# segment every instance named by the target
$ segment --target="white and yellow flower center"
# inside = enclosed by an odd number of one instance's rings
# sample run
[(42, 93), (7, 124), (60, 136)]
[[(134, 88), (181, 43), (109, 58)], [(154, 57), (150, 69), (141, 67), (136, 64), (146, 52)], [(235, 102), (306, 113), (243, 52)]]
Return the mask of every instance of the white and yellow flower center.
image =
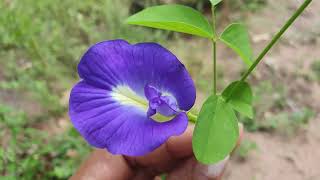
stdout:
[[(138, 108), (147, 113), (149, 107), (149, 103), (147, 99), (146, 98), (139, 95), (135, 92), (129, 87), (124, 85), (120, 85), (122, 86), (118, 86), (112, 89), (111, 96), (111, 97), (122, 105), (131, 106), (133, 106)], [(165, 116), (157, 112), (157, 113), (150, 117), (152, 119), (158, 122), (166, 122), (171, 120), (176, 116)], [(169, 95), (171, 94), (167, 93), (167, 92), (163, 94)]]

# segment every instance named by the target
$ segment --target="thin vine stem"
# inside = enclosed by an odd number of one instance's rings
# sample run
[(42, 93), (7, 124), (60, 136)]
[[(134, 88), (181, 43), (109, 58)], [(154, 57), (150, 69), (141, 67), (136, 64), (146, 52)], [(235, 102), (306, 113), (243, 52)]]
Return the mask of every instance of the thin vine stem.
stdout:
[(214, 36), (214, 38), (212, 40), (212, 44), (213, 66), (213, 94), (217, 95), (217, 75), (216, 60), (217, 62), (216, 53), (216, 22), (215, 7), (213, 4), (211, 9), (212, 11), (212, 28)]
[(313, 0), (305, 0), (304, 2), (296, 11), (291, 17), (280, 30), (272, 39), (270, 42), (263, 50), (254, 62), (240, 80), (234, 87), (231, 91), (230, 95), (227, 97), (226, 101), (228, 101), (231, 97), (235, 89), (239, 86), (241, 82), (244, 82), (247, 78), (261, 61), (263, 58), (269, 51), (274, 45), (281, 37), (285, 32), (293, 23), (301, 14), (305, 9), (312, 1)]
[(216, 43), (213, 39), (212, 41), (212, 45), (213, 57), (213, 92), (216, 96), (217, 92), (217, 73), (216, 60), (217, 62), (216, 57)]

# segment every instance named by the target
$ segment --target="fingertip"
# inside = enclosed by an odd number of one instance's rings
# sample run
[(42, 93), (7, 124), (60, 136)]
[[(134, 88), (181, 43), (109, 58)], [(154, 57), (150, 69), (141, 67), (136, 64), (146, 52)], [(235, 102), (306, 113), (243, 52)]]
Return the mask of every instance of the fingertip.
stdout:
[(186, 130), (182, 135), (178, 136), (174, 136), (172, 137), (166, 142), (167, 150), (171, 155), (172, 157), (180, 159), (180, 158), (184, 158), (189, 157), (193, 155), (192, 144), (192, 137), (194, 128), (194, 124), (189, 124)]
[(111, 179), (129, 179), (134, 176), (134, 173), (126, 161), (122, 156), (118, 156), (112, 155), (105, 150), (103, 149), (95, 149), (89, 156), (81, 165), (74, 175), (69, 179), (74, 180), (81, 180), (94, 179), (98, 180)]
[(239, 131), (239, 136), (236, 146), (237, 147), (240, 145), (243, 138), (244, 132), (244, 127), (242, 123), (238, 123)]
[(194, 125), (189, 125), (186, 130), (182, 135), (178, 136), (174, 136), (168, 139), (166, 143), (162, 145), (154, 151), (144, 156), (134, 157), (126, 157), (131, 166), (140, 168), (144, 168), (153, 167), (153, 172), (150, 174), (156, 174), (160, 172), (164, 172), (169, 170), (175, 166), (175, 164), (180, 162), (179, 160), (187, 157), (191, 157), (193, 155), (192, 146), (192, 136)]
[(222, 177), (224, 171), (227, 163), (229, 159), (230, 156), (227, 156), (226, 158), (214, 164), (206, 165), (202, 164), (198, 162), (195, 168), (195, 172), (196, 172), (198, 176), (207, 177), (207, 178), (216, 180)]

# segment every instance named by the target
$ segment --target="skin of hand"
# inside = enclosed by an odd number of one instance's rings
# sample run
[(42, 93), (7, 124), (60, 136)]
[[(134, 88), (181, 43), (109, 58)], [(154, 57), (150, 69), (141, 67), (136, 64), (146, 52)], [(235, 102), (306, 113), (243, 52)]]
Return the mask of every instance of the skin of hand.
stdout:
[[(70, 179), (71, 180), (154, 180), (162, 180), (158, 175), (166, 174), (166, 180), (221, 180), (222, 175), (228, 158), (217, 164), (208, 166), (199, 163), (195, 158), (192, 149), (192, 137), (194, 125), (189, 125), (186, 131), (180, 136), (176, 136), (169, 138), (167, 142), (151, 153), (145, 156), (136, 157), (132, 157), (117, 155), (113, 155), (102, 149), (95, 149)], [(237, 145), (238, 147), (243, 134), (243, 126), (239, 123), (239, 139)]]

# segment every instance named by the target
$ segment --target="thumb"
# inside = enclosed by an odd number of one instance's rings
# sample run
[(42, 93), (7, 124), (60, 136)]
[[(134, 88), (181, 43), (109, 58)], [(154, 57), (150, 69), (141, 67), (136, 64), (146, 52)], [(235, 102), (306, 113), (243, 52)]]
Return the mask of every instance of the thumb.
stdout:
[[(180, 166), (179, 166), (173, 171), (168, 175), (167, 180), (177, 180), (186, 179), (207, 180), (221, 180), (226, 165), (228, 161), (230, 156), (228, 155), (226, 158), (217, 163), (209, 165), (204, 165), (199, 162), (193, 157), (188, 159)], [(239, 139), (237, 143), (235, 148), (240, 145), (241, 140), (243, 135), (243, 128), (242, 124), (239, 124)]]

